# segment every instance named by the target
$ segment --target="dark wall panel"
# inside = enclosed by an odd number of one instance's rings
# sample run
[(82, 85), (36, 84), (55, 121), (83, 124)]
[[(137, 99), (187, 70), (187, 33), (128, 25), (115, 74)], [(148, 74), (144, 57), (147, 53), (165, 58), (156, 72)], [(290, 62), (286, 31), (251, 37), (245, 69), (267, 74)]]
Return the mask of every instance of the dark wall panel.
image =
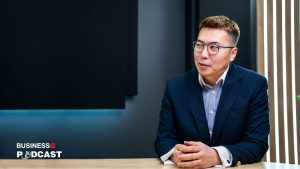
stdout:
[(0, 109), (43, 109), (52, 108), (56, 109), (67, 108), (124, 108), (126, 94), (136, 94), (137, 58), (137, 1), (126, 1), (122, 0), (112, 1), (95, 1), (69, 0), (65, 1), (53, 0), (40, 1), (36, 0), (20, 1), (3, 0), (0, 5), (1, 10), (0, 17), (0, 75), (1, 79), (0, 88)]

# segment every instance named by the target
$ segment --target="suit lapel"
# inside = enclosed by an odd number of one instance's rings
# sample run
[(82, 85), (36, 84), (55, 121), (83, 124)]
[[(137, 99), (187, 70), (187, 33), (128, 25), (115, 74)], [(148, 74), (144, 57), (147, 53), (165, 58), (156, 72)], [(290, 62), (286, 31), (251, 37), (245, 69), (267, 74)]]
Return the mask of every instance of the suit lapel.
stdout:
[(198, 75), (197, 71), (195, 71), (189, 75), (187, 83), (191, 86), (186, 88), (186, 92), (189, 102), (193, 117), (194, 117), (199, 133), (202, 139), (201, 141), (204, 143), (209, 145), (210, 144), (210, 140), (208, 127), (203, 100), (202, 92), (202, 88), (198, 80)]
[(225, 124), (230, 113), (230, 110), (233, 104), (238, 93), (240, 87), (240, 83), (237, 81), (242, 77), (236, 69), (235, 65), (231, 65), (224, 83), (217, 110), (215, 118), (214, 125), (212, 140), (212, 145), (214, 145), (223, 129), (224, 129), (224, 124)]

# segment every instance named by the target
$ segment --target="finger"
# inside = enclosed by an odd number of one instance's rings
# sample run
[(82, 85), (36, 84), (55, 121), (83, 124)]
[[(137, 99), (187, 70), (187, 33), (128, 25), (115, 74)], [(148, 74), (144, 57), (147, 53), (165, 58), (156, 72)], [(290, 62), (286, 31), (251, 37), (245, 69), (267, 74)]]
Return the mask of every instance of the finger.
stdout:
[(197, 166), (189, 168), (190, 169), (201, 169), (206, 168), (208, 167), (204, 167), (200, 165), (197, 165)]
[(175, 147), (175, 149), (178, 149), (176, 150), (181, 151), (181, 149), (182, 149), (187, 146), (182, 144), (177, 144)]
[(178, 155), (183, 154), (182, 152), (176, 149), (175, 149), (173, 153), (173, 155), (177, 157)]
[(178, 161), (179, 163), (178, 156), (179, 155), (183, 154), (179, 151), (179, 150), (175, 148), (173, 152), (171, 157), (174, 157), (172, 158), (171, 158), (173, 162), (177, 163)]
[(199, 166), (201, 164), (201, 160), (194, 160), (192, 161), (186, 161), (177, 163), (178, 167), (183, 168), (191, 168)]
[(188, 146), (182, 149), (181, 150), (182, 153), (196, 153), (200, 151), (201, 151), (201, 147), (199, 146)]
[(195, 146), (206, 145), (201, 142), (189, 141), (188, 141), (184, 141), (184, 145), (189, 146)]
[(176, 149), (176, 145), (174, 150), (175, 151), (173, 151), (171, 160), (176, 163), (177, 163), (181, 160), (178, 159), (178, 155), (184, 154), (182, 152), (177, 149), (182, 148), (178, 145)]
[(182, 162), (187, 161), (192, 161), (200, 159), (199, 158), (198, 154), (196, 153), (188, 153), (190, 154), (186, 154), (178, 155), (177, 157), (179, 161), (184, 161)]

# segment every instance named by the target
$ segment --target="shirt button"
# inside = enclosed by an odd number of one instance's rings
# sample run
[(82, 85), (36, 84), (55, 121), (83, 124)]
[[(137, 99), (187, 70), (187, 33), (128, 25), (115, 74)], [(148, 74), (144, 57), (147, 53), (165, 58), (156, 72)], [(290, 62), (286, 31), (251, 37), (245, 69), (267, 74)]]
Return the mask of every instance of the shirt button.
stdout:
[(210, 135), (212, 135), (212, 130), (209, 131)]
[(213, 89), (212, 93), (214, 94), (215, 92)]
[(215, 112), (211, 111), (210, 110), (210, 114), (213, 114)]

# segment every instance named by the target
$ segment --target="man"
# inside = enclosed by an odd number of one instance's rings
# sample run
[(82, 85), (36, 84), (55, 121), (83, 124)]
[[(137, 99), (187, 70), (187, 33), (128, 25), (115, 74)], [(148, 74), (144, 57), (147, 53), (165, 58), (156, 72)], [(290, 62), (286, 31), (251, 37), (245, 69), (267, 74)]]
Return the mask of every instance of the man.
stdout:
[(199, 34), (196, 42), (194, 42), (194, 61), (196, 69), (171, 79), (167, 81), (164, 97), (162, 101), (162, 106), (160, 114), (160, 118), (155, 145), (155, 149), (158, 155), (165, 164), (171, 161), (181, 168), (205, 168), (219, 165), (222, 167), (234, 166), (238, 164), (243, 164), (259, 162), (266, 152), (268, 148), (269, 120), (269, 110), (266, 78), (254, 72), (231, 63), (235, 58), (238, 52), (237, 45), (240, 33), (238, 25), (235, 22), (224, 16), (213, 16), (205, 19), (200, 23)]

